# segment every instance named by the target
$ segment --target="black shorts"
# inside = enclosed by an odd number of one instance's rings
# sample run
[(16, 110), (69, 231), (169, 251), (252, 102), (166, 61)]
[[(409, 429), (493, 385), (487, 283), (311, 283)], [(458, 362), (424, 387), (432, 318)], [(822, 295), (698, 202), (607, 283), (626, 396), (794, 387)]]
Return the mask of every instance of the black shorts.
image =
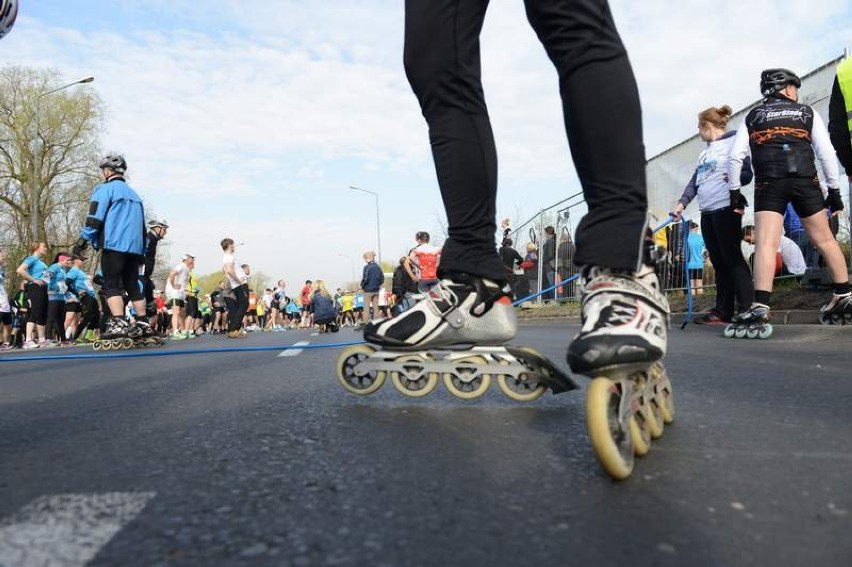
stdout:
[(698, 268), (700, 269), (688, 269), (689, 277), (692, 280), (699, 280), (703, 279), (703, 268)]
[(79, 302), (66, 302), (66, 313), (78, 313), (82, 312), (81, 306)]
[(167, 300), (166, 305), (168, 307), (173, 307), (184, 308), (185, 306), (185, 302), (184, 300), (175, 298), (176, 299), (171, 299)]
[(195, 297), (186, 297), (186, 315), (190, 318), (198, 318), (199, 314), (198, 303), (198, 299)]
[(793, 207), (800, 218), (807, 218), (825, 209), (825, 202), (823, 194), (817, 179), (797, 178), (788, 178), (756, 183), (755, 188), (754, 208), (755, 212), (770, 211), (784, 215), (788, 203), (792, 203)]
[(0, 312), (0, 325), (7, 326), (11, 326), (13, 321), (12, 314), (11, 312)]
[(144, 263), (144, 258), (138, 255), (108, 250), (103, 250), (101, 258), (101, 268), (103, 275), (103, 282), (102, 291), (107, 298), (124, 295), (125, 291), (131, 301), (141, 301), (144, 297), (139, 285), (139, 267)]

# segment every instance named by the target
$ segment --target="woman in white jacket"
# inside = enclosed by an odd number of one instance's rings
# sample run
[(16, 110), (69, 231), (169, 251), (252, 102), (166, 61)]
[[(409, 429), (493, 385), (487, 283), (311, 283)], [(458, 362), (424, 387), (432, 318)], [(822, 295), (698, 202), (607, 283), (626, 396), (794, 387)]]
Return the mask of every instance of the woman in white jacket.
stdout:
[[(715, 307), (694, 321), (698, 323), (727, 323), (733, 318), (735, 307), (746, 310), (753, 301), (754, 291), (751, 273), (740, 249), (742, 212), (734, 211), (730, 205), (730, 183), (728, 177), (728, 163), (736, 131), (725, 131), (733, 110), (726, 105), (721, 107), (712, 107), (698, 113), (698, 127), (700, 138), (708, 144), (700, 155), (695, 171), (673, 211), (676, 220), (693, 199), (697, 197), (701, 216), (701, 230), (710, 259), (715, 269), (717, 294)], [(740, 185), (747, 185), (753, 179), (750, 164), (744, 164), (740, 178)]]

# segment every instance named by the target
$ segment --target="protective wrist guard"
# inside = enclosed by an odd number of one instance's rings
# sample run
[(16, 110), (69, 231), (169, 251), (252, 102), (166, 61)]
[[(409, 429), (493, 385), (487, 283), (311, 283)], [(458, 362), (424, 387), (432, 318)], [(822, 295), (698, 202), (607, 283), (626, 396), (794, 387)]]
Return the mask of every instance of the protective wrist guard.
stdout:
[(730, 190), (730, 205), (733, 210), (740, 210), (745, 208), (748, 206), (748, 202), (745, 196), (742, 195), (740, 189)]
[(82, 257), (82, 252), (89, 246), (89, 242), (81, 237), (77, 241), (74, 245), (72, 249), (72, 255)]
[(828, 188), (828, 194), (825, 200), (825, 204), (826, 208), (830, 209), (832, 213), (842, 211), (844, 208), (839, 189), (833, 188)]

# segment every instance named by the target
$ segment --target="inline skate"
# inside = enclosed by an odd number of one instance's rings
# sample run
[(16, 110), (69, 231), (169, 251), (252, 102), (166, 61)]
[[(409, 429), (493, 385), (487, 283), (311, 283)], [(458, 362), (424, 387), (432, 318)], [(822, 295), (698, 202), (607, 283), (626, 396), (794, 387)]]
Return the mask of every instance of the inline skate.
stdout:
[(146, 322), (138, 322), (131, 327), (124, 319), (113, 317), (107, 324), (107, 328), (100, 338), (95, 340), (92, 344), (93, 350), (121, 350), (133, 348), (152, 346), (160, 346), (165, 343)]
[(770, 307), (760, 303), (753, 303), (747, 310), (737, 315), (733, 318), (732, 323), (726, 326), (723, 332), (723, 336), (727, 338), (748, 339), (767, 339), (772, 336), (774, 329), (769, 322), (771, 318)]
[(675, 413), (672, 384), (660, 360), (666, 353), (669, 306), (653, 267), (645, 265), (639, 272), (631, 273), (595, 267), (585, 270), (582, 303), (582, 329), (568, 348), (567, 359), (572, 371), (593, 378), (586, 395), (587, 429), (596, 456), (607, 473), (615, 479), (622, 480), (632, 475), (636, 456), (644, 456), (650, 449), (652, 440), (662, 436), (665, 424), (673, 422)]
[(361, 395), (371, 394), (379, 390), (389, 375), (398, 392), (411, 397), (423, 397), (434, 391), (440, 380), (451, 394), (461, 399), (472, 400), (484, 395), (494, 378), (503, 393), (516, 401), (528, 402), (538, 398), (549, 389), (555, 394), (579, 388), (573, 380), (544, 356), (532, 349), (504, 345), (517, 334), (517, 321), (506, 287), (494, 281), (473, 276), (459, 275), (449, 279), (443, 279), (428, 291), (418, 295), (414, 306), (396, 317), (369, 323), (364, 329), (364, 337), (371, 345), (356, 345), (343, 351), (337, 361), (337, 377), (347, 391)]
[(833, 294), (830, 302), (821, 308), (820, 323), (824, 325), (847, 325), (852, 324), (852, 293), (846, 293), (844, 294)]

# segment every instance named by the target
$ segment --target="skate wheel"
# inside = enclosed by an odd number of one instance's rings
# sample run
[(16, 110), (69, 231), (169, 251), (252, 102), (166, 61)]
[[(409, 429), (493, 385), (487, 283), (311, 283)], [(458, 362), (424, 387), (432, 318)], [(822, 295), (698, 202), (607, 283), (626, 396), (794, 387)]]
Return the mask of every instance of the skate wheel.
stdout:
[(634, 416), (630, 421), (630, 433), (634, 448), (634, 455), (641, 457), (648, 453), (652, 442), (650, 432), (647, 427), (643, 427)]
[(726, 338), (733, 338), (735, 335), (735, 329), (734, 325), (727, 325), (723, 331), (723, 336)]
[(386, 371), (374, 371), (360, 375), (356, 374), (354, 369), (360, 363), (374, 354), (377, 350), (367, 345), (355, 345), (344, 350), (338, 358), (336, 366), (336, 372), (340, 383), (349, 392), (360, 395), (369, 395), (381, 388), (386, 378)]
[(758, 330), (757, 336), (761, 339), (768, 339), (773, 335), (774, 329), (773, 325), (769, 324), (765, 324), (762, 328)]
[(645, 403), (642, 405), (637, 413), (644, 419), (652, 439), (659, 439), (664, 434), (664, 423), (662, 411), (655, 400), (645, 400)]
[(587, 426), (589, 437), (598, 460), (609, 475), (618, 480), (626, 479), (632, 472), (635, 460), (632, 434), (619, 422), (619, 410), (622, 394), (619, 385), (606, 378), (598, 377), (591, 382), (586, 396)]
[(92, 346), (93, 350), (97, 351), (101, 350), (103, 345), (102, 344), (100, 341), (96, 341), (92, 343)]
[(823, 325), (833, 325), (834, 323), (830, 315), (825, 313), (824, 313), (820, 315), (819, 322)]
[(734, 332), (735, 339), (736, 338), (741, 339), (746, 337), (748, 329), (746, 328), (736, 328)]
[(391, 381), (400, 393), (410, 397), (423, 397), (434, 391), (438, 384), (439, 380), (439, 374), (435, 372), (425, 372), (426, 365), (430, 362), (424, 355), (406, 355), (396, 359), (393, 361), (402, 364), (405, 372), (390, 372)]
[(443, 380), (444, 384), (451, 394), (461, 399), (470, 400), (481, 397), (487, 391), (491, 381), (491, 376), (480, 371), (488, 365), (485, 358), (481, 356), (463, 356), (452, 360), (456, 372), (443, 374)]
[(134, 345), (134, 341), (133, 339), (128, 337), (128, 338), (123, 339), (122, 343), (122, 347), (126, 349), (131, 349)]
[(674, 421), (675, 413), (675, 407), (672, 386), (664, 367), (659, 362), (653, 366), (651, 371), (655, 386), (654, 386), (656, 402), (662, 415), (664, 424), (670, 424)]
[[(519, 402), (529, 402), (534, 401), (541, 397), (546, 391), (547, 387), (539, 382), (537, 375), (533, 372), (526, 372), (517, 377), (511, 375), (501, 374), (497, 375), (498, 386), (505, 395)], [(532, 355), (541, 357), (544, 356), (532, 349), (526, 347), (519, 349)], [(524, 359), (518, 358), (519, 362), (530, 370), (534, 370)], [(508, 362), (501, 360), (500, 364), (508, 364)]]
[(758, 336), (759, 330), (756, 328), (748, 328), (746, 332), (746, 338), (751, 339), (756, 339)]

